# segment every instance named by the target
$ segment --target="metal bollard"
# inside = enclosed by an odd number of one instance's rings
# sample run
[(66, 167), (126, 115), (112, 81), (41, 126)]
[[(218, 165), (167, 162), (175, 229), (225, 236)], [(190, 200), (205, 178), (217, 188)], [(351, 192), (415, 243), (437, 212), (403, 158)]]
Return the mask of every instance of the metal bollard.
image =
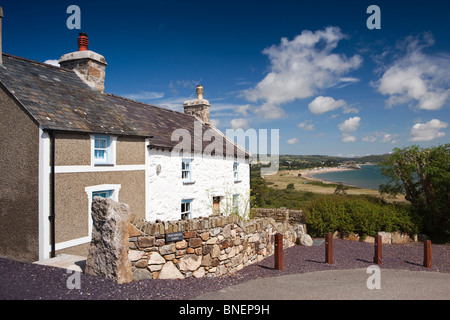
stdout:
[(278, 270), (283, 270), (283, 235), (279, 233), (278, 233), (276, 234), (275, 235), (275, 269)]
[(333, 264), (333, 238), (331, 233), (327, 233), (325, 237), (325, 262), (329, 264)]
[(424, 257), (423, 266), (428, 268), (432, 268), (432, 260), (431, 245), (431, 241), (429, 240), (425, 240), (424, 243)]
[(375, 238), (375, 246), (374, 244), (375, 249), (375, 253), (374, 257), (373, 262), (379, 265), (382, 263), (382, 236), (380, 235), (376, 235)]

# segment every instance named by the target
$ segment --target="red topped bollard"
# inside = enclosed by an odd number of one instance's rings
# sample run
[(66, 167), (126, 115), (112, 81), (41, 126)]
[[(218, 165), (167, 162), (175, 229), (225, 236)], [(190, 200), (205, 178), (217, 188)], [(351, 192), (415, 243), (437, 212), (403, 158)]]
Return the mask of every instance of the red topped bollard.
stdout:
[(432, 268), (432, 262), (431, 245), (431, 241), (429, 240), (425, 240), (424, 243), (424, 257), (423, 266), (428, 268)]
[(333, 237), (331, 233), (327, 233), (325, 237), (325, 262), (329, 264), (333, 264)]
[(278, 270), (283, 270), (283, 235), (279, 233), (278, 233), (276, 234), (275, 235), (275, 269)]
[(375, 246), (374, 244), (375, 249), (375, 253), (373, 261), (376, 264), (380, 265), (382, 262), (382, 236), (380, 235), (376, 235), (375, 238)]

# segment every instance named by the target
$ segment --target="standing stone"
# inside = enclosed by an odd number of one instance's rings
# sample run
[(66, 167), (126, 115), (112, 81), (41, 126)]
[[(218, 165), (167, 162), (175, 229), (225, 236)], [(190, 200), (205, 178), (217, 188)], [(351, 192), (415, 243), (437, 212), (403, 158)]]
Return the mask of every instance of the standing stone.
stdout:
[(131, 270), (131, 263), (128, 256), (129, 244), (129, 206), (112, 200), (99, 197), (95, 197), (92, 204), (92, 213), (93, 225), (92, 238), (89, 249), (85, 272), (91, 274), (101, 276), (115, 280), (120, 284), (124, 283), (131, 282), (133, 277)]

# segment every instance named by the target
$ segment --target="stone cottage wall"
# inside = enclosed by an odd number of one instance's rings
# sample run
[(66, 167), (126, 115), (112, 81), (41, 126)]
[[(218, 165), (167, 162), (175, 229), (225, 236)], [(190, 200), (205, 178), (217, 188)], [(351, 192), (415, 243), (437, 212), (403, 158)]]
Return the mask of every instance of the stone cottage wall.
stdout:
[[(279, 233), (283, 234), (283, 244), (286, 248), (294, 245), (297, 237), (294, 227), (286, 223), (278, 222), (269, 217), (252, 219), (244, 222), (237, 215), (213, 216), (183, 221), (168, 221), (156, 223), (145, 222), (139, 219), (131, 219), (129, 257), (132, 263), (133, 279), (136, 280), (148, 278), (157, 279), (171, 279), (193, 277), (199, 278), (205, 276), (212, 277), (232, 274), (253, 263), (257, 262), (274, 253), (274, 234)], [(175, 241), (170, 241), (169, 237), (174, 235), (180, 237)]]

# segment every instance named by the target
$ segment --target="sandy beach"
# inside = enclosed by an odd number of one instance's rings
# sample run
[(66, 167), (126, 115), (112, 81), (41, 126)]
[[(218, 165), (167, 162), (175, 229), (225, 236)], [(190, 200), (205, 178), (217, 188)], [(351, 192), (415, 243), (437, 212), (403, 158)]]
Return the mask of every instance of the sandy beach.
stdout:
[(324, 183), (333, 183), (335, 182), (331, 182), (320, 179), (313, 176), (313, 175), (322, 173), (335, 172), (340, 172), (353, 170), (357, 170), (356, 168), (352, 168), (347, 166), (338, 166), (340, 167), (326, 168), (319, 168), (309, 169), (299, 170), (299, 172), (297, 172), (301, 174), (301, 177), (307, 179), (307, 180), (320, 181)]

